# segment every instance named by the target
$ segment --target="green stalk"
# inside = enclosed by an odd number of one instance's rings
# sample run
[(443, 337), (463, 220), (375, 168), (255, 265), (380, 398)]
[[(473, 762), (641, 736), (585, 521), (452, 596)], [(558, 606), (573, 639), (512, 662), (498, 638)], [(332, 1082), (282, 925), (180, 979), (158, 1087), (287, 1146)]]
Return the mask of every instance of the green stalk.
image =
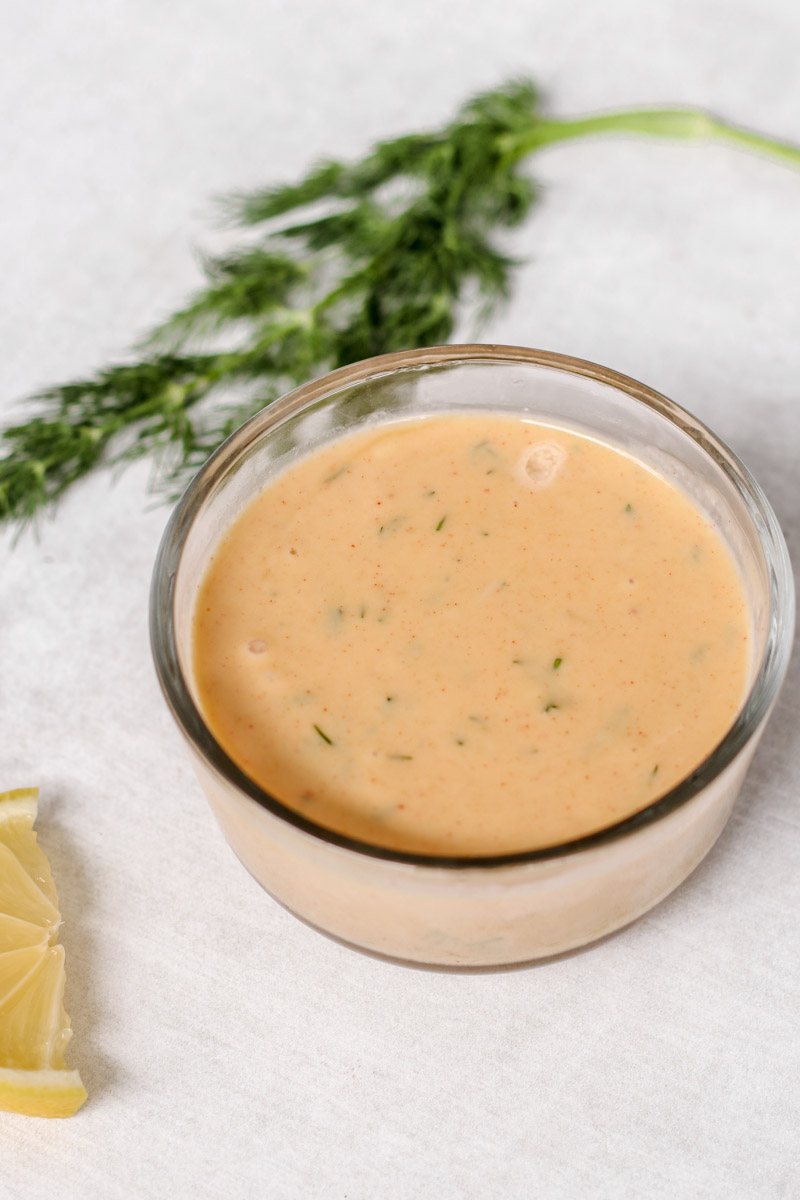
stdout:
[(620, 133), (685, 140), (721, 141), (753, 151), (795, 167), (800, 167), (800, 147), (729, 123), (704, 110), (689, 108), (666, 108), (616, 111), (579, 118), (565, 119), (537, 118), (531, 130), (508, 140), (508, 159), (513, 162), (546, 145), (577, 138), (607, 133)]

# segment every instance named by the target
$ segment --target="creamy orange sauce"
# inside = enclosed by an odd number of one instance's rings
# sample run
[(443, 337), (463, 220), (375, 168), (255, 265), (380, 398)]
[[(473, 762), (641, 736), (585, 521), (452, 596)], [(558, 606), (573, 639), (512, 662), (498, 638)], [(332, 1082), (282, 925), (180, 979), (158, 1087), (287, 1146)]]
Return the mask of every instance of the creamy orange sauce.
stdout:
[(431, 854), (492, 855), (561, 843), (608, 826), (646, 806), (693, 770), (725, 735), (743, 701), (749, 661), (748, 614), (740, 578), (718, 534), (687, 497), (635, 459), (581, 434), (511, 417), (483, 414), (436, 417), (387, 425), (345, 437), (293, 464), (245, 509), (214, 552), (196, 603), (193, 666), (203, 715), (223, 748), (259, 785), (314, 822), (376, 845)]

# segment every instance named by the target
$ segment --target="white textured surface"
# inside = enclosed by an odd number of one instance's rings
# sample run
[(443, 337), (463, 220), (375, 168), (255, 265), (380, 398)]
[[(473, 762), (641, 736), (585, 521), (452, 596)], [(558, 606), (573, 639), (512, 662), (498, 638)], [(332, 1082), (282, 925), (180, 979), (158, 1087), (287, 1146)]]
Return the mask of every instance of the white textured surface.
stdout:
[[(0, 1114), (1, 1199), (144, 1197), (396, 1200), (427, 1198), (787, 1198), (799, 1197), (800, 763), (794, 742), (800, 709), (800, 665), (797, 661), (729, 829), (708, 860), (680, 891), (637, 925), (587, 952), (535, 968), (494, 974), (450, 975), (404, 969), (358, 955), (311, 932), (272, 903), (236, 862), (214, 825), (156, 689), (145, 630), (149, 572), (167, 512), (146, 508), (146, 468), (137, 467), (113, 486), (101, 476), (76, 489), (38, 539), (3, 540), (0, 564), (0, 776), (3, 786), (42, 785), (40, 837), (52, 860), (63, 899), (74, 1051), (92, 1098), (73, 1121), (48, 1123)], [(515, 73), (534, 73), (560, 113), (658, 101), (704, 104), (745, 123), (800, 141), (800, 9), (790, 0), (606, 0), (403, 1), (315, 0), (5, 1), (0, 59), (2, 403), (104, 363), (180, 300), (197, 279), (191, 247), (203, 239), (210, 196), (223, 190), (291, 177), (320, 154), (355, 154), (374, 138), (441, 121), (465, 95)], [(545, 200), (514, 246), (531, 264), (519, 273), (514, 301), (487, 336), (586, 356), (643, 379), (693, 410), (740, 452), (766, 487), (800, 563), (800, 336), (800, 174), (720, 148), (598, 141), (550, 149), (536, 160)]]

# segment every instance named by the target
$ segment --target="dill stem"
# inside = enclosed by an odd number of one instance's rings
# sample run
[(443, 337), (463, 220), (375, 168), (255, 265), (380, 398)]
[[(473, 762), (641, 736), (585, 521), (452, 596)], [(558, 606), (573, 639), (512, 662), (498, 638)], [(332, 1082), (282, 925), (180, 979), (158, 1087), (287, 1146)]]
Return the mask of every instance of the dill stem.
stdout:
[(800, 147), (727, 122), (704, 110), (692, 108), (658, 108), (622, 110), (575, 118), (536, 118), (530, 131), (508, 139), (508, 160), (514, 161), (546, 145), (582, 137), (608, 133), (632, 134), (681, 140), (715, 141), (733, 144), (800, 169)]

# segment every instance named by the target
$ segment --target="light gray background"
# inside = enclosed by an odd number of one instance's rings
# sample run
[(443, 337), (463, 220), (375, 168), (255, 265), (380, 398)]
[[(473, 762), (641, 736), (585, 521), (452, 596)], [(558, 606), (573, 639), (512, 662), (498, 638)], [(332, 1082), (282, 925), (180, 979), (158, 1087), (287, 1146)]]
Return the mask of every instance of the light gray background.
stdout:
[[(0, 561), (0, 783), (42, 785), (40, 832), (62, 893), (73, 1050), (92, 1097), (76, 1119), (49, 1123), (0, 1114), (0, 1197), (10, 1200), (51, 1197), (263, 1197), (292, 1200), (462, 1198), (797, 1197), (800, 834), (796, 733), (800, 698), (797, 662), (730, 826), (709, 859), (680, 891), (633, 927), (587, 952), (532, 969), (463, 976), (404, 969), (359, 955), (314, 934), (275, 905), (241, 869), (216, 828), (161, 701), (148, 657), (146, 610), (149, 573), (167, 510), (149, 508), (143, 464), (116, 482), (98, 476), (75, 490), (37, 539), (3, 540)], [(0, 4), (1, 404), (106, 363), (173, 307), (199, 279), (192, 247), (208, 244), (210, 197), (228, 189), (291, 178), (319, 155), (357, 155), (372, 139), (442, 122), (468, 94), (515, 74), (534, 74), (558, 114), (657, 101), (704, 104), (745, 123), (800, 142), (800, 8), (790, 0), (605, 0), (404, 0), (403, 5), (364, 0), (30, 0)], [(485, 336), (592, 358), (650, 383), (697, 413), (740, 453), (765, 485), (800, 563), (797, 455), (800, 448), (800, 174), (723, 148), (608, 140), (548, 149), (532, 165), (545, 190), (540, 208), (512, 244), (529, 263), (517, 276), (514, 300)]]

